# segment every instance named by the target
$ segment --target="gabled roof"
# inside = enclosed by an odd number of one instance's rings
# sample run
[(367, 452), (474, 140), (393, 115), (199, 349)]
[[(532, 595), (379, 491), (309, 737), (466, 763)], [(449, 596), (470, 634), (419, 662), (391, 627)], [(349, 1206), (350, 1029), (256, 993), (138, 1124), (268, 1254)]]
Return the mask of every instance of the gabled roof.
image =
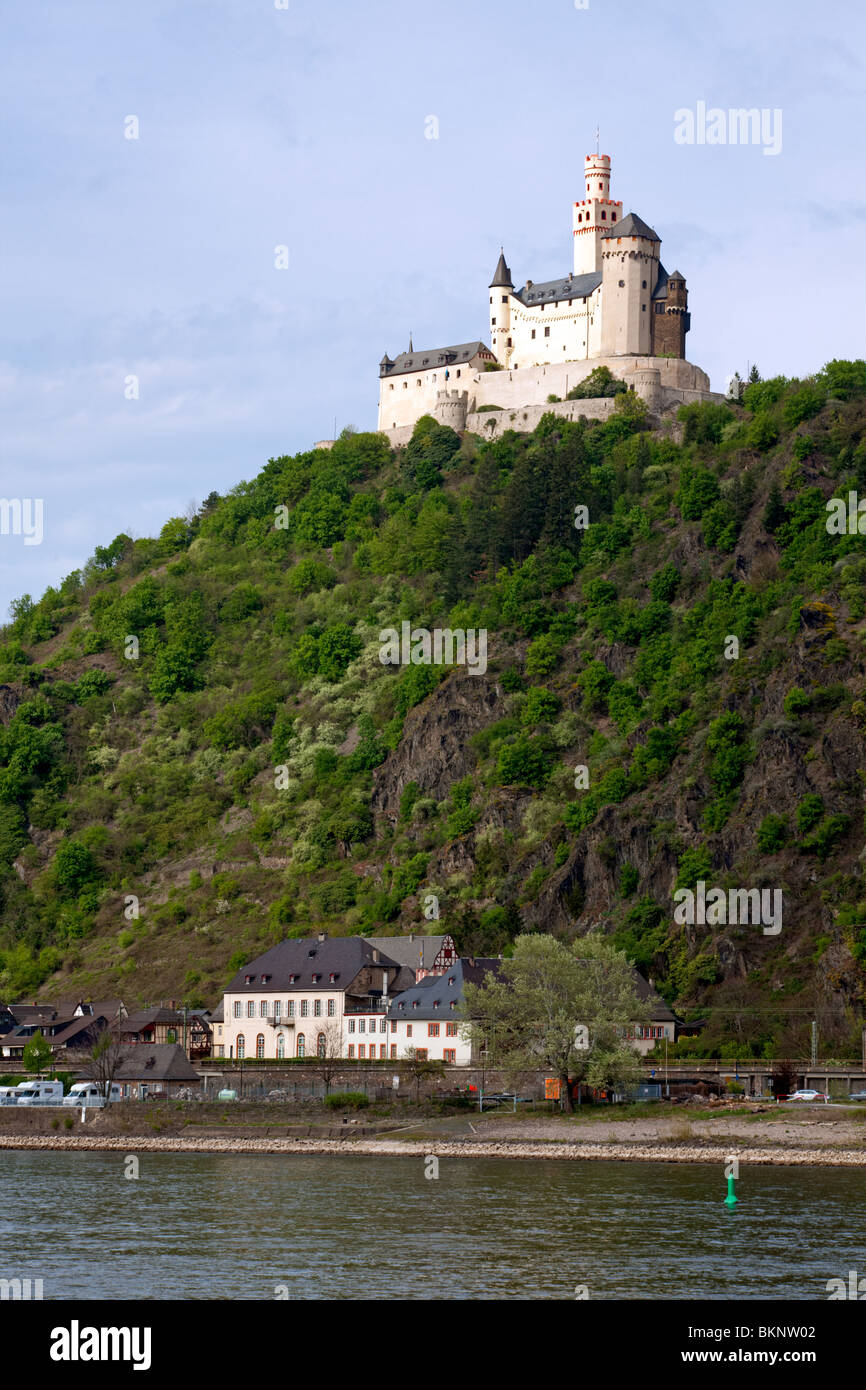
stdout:
[(513, 283), (510, 270), (507, 265), (505, 260), (503, 251), (500, 255), (490, 286), (492, 288), (501, 286), (512, 287)]
[(355, 936), (342, 938), (318, 937), (285, 940), (239, 970), (225, 988), (226, 994), (279, 992), (287, 989), (328, 992), (347, 989), (364, 966), (399, 969), (399, 963), (363, 937)]
[(502, 963), (498, 958), (465, 958), (459, 959), (441, 975), (426, 976), (415, 985), (405, 990), (392, 1002), (387, 1015), (389, 1019), (409, 1021), (416, 1020), (454, 1019), (457, 1005), (462, 1000), (464, 983), (480, 984), (483, 978), (492, 971), (497, 973)]
[(398, 354), (389, 367), (384, 360), (380, 365), (380, 375), (394, 375), (410, 372), (470, 363), (477, 355), (482, 355), (494, 361), (492, 352), (482, 341), (476, 341), (437, 349), (412, 351)]
[(641, 237), (655, 241), (660, 243), (661, 239), (637, 214), (629, 213), (622, 221), (610, 227), (603, 233), (603, 237), (610, 238), (615, 238), (632, 236)]
[(668, 275), (661, 262), (659, 265), (659, 275), (651, 297), (653, 300), (658, 299), (663, 299), (667, 297)]
[(437, 955), (447, 941), (451, 943), (451, 937), (444, 934), (411, 934), (402, 936), (366, 938), (370, 944), (377, 947), (397, 962), (414, 970), (421, 968), (428, 970), (432, 968)]
[(633, 973), (636, 991), (640, 999), (649, 1003), (651, 1010), (651, 1021), (656, 1022), (675, 1022), (675, 1016), (649, 983), (636, 969)]
[(115, 1079), (119, 1081), (139, 1080), (148, 1082), (158, 1080), (200, 1081), (199, 1076), (178, 1044), (123, 1044)]
[(555, 280), (535, 283), (529, 282), (522, 289), (515, 291), (514, 297), (525, 305), (532, 306), (544, 302), (557, 302), (564, 299), (583, 298), (594, 292), (602, 282), (602, 274), (600, 270), (576, 276), (572, 273)]

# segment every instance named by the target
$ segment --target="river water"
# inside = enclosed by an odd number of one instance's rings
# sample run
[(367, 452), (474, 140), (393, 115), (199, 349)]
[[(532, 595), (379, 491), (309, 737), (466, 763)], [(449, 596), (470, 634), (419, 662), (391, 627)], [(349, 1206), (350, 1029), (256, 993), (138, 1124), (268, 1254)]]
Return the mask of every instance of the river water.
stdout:
[(141, 1154), (137, 1179), (123, 1176), (134, 1167), (121, 1153), (0, 1151), (0, 1277), (42, 1279), (44, 1299), (448, 1299), (574, 1298), (583, 1287), (590, 1299), (756, 1298), (827, 1299), (827, 1280), (866, 1272), (866, 1172), (741, 1165), (737, 1208), (727, 1209), (722, 1163), (691, 1165), (595, 1162), (441, 1159), (438, 1178), (425, 1178), (425, 1157), (333, 1157), (282, 1155)]

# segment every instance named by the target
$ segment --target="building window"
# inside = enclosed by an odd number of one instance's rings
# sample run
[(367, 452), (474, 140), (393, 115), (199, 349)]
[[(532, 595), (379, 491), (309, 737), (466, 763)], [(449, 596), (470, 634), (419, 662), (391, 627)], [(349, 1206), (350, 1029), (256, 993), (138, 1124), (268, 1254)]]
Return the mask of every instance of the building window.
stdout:
[(349, 1019), (347, 1023), (347, 1030), (349, 1034), (353, 1034), (355, 1031), (355, 1019)]
[(335, 1016), (335, 1008), (336, 1010), (335, 1000), (332, 998), (327, 1000), (327, 1015), (331, 1017)]
[(268, 1013), (268, 1005), (266, 1000), (260, 1000), (260, 1017), (266, 1017)]
[(646, 312), (646, 304), (641, 305), (643, 313), (644, 312)]
[(647, 281), (643, 279), (642, 284), (642, 288), (645, 289), (647, 288)]
[(287, 1000), (287, 1011), (288, 1017), (293, 1018), (295, 1015), (295, 1000)]
[(606, 220), (606, 212), (602, 210), (601, 214), (601, 218), (602, 220)]
[(422, 379), (418, 378), (416, 383), (417, 387), (421, 388), (422, 384)]
[(247, 1016), (251, 1018), (255, 1018), (255, 1001), (250, 999), (247, 1003)]
[(305, 1057), (305, 1037), (304, 1033), (300, 1033), (297, 1038), (296, 1055), (299, 1057)]
[(459, 368), (456, 372), (456, 377), (459, 379), (461, 376), (461, 371)]
[(301, 1017), (307, 1017), (309, 1014), (309, 1001), (306, 999), (301, 999), (300, 1012)]
[(239, 1000), (235, 1000), (233, 1006), (233, 1015), (236, 1019), (242, 1017), (242, 1001)]
[(317, 998), (314, 1002), (314, 1016), (319, 1017), (322, 1015), (322, 1003), (321, 999)]
[(397, 1056), (397, 1048), (396, 1044), (391, 1044), (390, 1049), (390, 1058), (396, 1060)]
[(224, 1045), (218, 1045), (216, 1051), (216, 1055), (220, 1058), (224, 1056)]
[(274, 1015), (275, 1019), (279, 1019), (281, 1016), (282, 1005), (280, 1000), (276, 1000), (274, 1003)]
[(354, 1044), (349, 1044), (348, 1049), (348, 1055), (349, 1059), (354, 1059), (355, 1053), (355, 1048)]
[(363, 1034), (366, 1030), (366, 1019), (361, 1017), (358, 1021), (358, 1032)]
[(450, 1063), (452, 1064), (456, 1063), (456, 1049), (444, 1049), (443, 1054), (443, 1059), (446, 1064)]
[(393, 391), (394, 389), (394, 383), (390, 383), (389, 386), (389, 390)]
[(409, 1023), (406, 1028), (406, 1033), (407, 1039), (412, 1037), (413, 1026)]
[(358, 1053), (359, 1059), (365, 1059), (366, 1055), (366, 1044), (359, 1044), (358, 1049)]
[(439, 1037), (440, 1025), (437, 1023), (428, 1023), (428, 1037)]
[(323, 1059), (326, 1055), (326, 1038), (324, 1033), (319, 1033), (317, 1039), (317, 1056)]
[(497, 319), (494, 315), (491, 320), (492, 325), (496, 327), (497, 321)]
[(404, 381), (403, 385), (403, 389), (407, 389), (408, 387), (408, 382)]
[(257, 1034), (256, 1045), (256, 1057), (263, 1060), (265, 1053), (265, 1041), (264, 1034)]
[(458, 1024), (453, 1022), (446, 1023), (446, 1037), (456, 1037), (458, 1034)]
[(550, 336), (550, 328), (546, 326), (544, 332), (545, 338), (549, 338)]
[(385, 1033), (387, 1030), (387, 1019), (383, 1016), (380, 1021), (380, 1025), (379, 1029), (380, 1033)]
[(513, 346), (511, 337), (510, 336), (507, 340), (507, 345), (510, 349)]
[(420, 1048), (416, 1050), (416, 1056), (418, 1060), (424, 1061), (428, 1060), (428, 1050)]
[(396, 1021), (391, 1021), (390, 1026), (390, 1030), (392, 1034), (396, 1034), (397, 1030), (397, 1025)]
[(385, 1044), (380, 1044), (380, 1059), (386, 1059), (386, 1055), (387, 1051)]
[(236, 1056), (241, 1059), (245, 1057), (245, 1038), (244, 1034), (238, 1034), (236, 1041)]
[(612, 212), (612, 214), (611, 218), (612, 222), (616, 222), (617, 216), (616, 212)]
[(535, 340), (536, 334), (536, 330), (532, 328), (531, 333), (531, 338)]

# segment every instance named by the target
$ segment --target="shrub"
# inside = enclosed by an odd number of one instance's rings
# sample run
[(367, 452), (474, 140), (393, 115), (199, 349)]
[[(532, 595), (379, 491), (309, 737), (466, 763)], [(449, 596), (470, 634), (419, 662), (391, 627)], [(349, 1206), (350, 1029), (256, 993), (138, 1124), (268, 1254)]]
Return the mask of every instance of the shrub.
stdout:
[(776, 853), (783, 848), (787, 840), (788, 820), (786, 816), (774, 814), (768, 814), (758, 828), (756, 836), (758, 847), (762, 852), (771, 854)]
[(818, 793), (808, 793), (800, 802), (797, 807), (796, 816), (798, 832), (802, 835), (807, 835), (820, 821), (824, 812), (824, 804), (823, 799)]
[(369, 1106), (369, 1097), (363, 1092), (344, 1091), (330, 1093), (324, 1099), (326, 1107), (333, 1110), (342, 1109), (353, 1110), (359, 1110)]

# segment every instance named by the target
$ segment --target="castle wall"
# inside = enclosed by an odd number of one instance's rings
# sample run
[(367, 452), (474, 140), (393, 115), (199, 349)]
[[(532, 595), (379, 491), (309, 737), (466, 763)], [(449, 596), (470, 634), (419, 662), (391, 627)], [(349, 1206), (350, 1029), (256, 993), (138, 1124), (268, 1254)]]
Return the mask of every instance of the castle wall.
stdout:
[[(574, 420), (582, 414), (590, 418), (606, 418), (613, 407), (613, 398), (566, 401), (565, 394), (597, 367), (606, 364), (614, 375), (634, 387), (653, 413), (662, 413), (685, 403), (707, 400), (723, 401), (723, 395), (711, 392), (708, 375), (687, 360), (644, 356), (596, 358), (587, 362), (567, 362), (509, 371), (464, 373), (460, 385), (467, 393), (467, 429), (484, 436), (500, 434), (505, 427), (529, 433), (547, 410)], [(398, 448), (410, 440), (415, 422), (423, 413), (444, 419), (441, 404), (437, 411), (437, 388), (434, 384), (430, 393), (407, 391), (406, 413), (395, 428), (383, 427), (392, 445)], [(484, 405), (499, 406), (497, 411), (478, 411)], [(558, 403), (547, 403), (548, 394), (561, 397)], [(486, 423), (493, 417), (499, 422), (494, 429)]]
[(601, 315), (599, 290), (590, 295), (549, 304), (544, 309), (525, 306), (512, 296), (510, 302), (510, 327), (511, 347), (497, 352), (500, 361), (514, 370), (540, 365), (580, 361), (597, 356), (601, 349)]
[(387, 433), (394, 429), (413, 425), (423, 414), (433, 415), (438, 392), (448, 389), (468, 389), (472, 395), (470, 382), (478, 380), (483, 373), (480, 369), (480, 359), (476, 357), (472, 362), (446, 368), (441, 367), (380, 378), (380, 390), (378, 428)]

